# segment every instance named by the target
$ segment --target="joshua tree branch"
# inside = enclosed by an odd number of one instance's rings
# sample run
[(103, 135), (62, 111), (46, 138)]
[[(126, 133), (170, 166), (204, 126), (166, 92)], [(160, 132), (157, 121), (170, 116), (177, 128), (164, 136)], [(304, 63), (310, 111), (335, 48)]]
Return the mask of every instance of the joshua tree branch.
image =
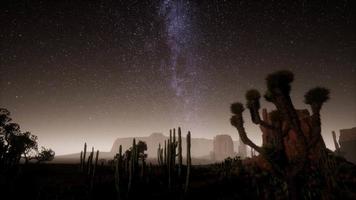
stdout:
[(312, 131), (312, 138), (308, 145), (308, 149), (313, 148), (311, 147), (315, 146), (318, 141), (322, 141), (324, 148), (325, 146), (325, 144), (322, 139), (321, 132), (321, 125), (320, 112), (322, 105), (317, 104), (313, 104), (311, 105), (312, 111), (311, 121)]
[(249, 146), (253, 149), (257, 151), (258, 153), (262, 154), (262, 149), (261, 147), (257, 145), (248, 138), (247, 134), (243, 125), (243, 121), (242, 114), (238, 115), (235, 115), (231, 117), (231, 123), (237, 130), (241, 140), (243, 143)]
[(286, 96), (282, 94), (282, 93), (278, 91), (274, 93), (274, 97), (275, 97), (273, 102), (276, 106), (279, 111), (280, 111), (284, 118), (297, 133), (297, 135), (300, 139), (299, 141), (303, 143), (303, 146), (307, 145), (306, 144), (306, 138), (301, 128), (299, 118), (292, 102), (290, 98), (290, 96)]
[(249, 109), (253, 123), (263, 126), (265, 128), (271, 129), (272, 130), (276, 130), (276, 126), (275, 128), (274, 126), (269, 124), (265, 121), (261, 119), (258, 109), (253, 108), (249, 108)]

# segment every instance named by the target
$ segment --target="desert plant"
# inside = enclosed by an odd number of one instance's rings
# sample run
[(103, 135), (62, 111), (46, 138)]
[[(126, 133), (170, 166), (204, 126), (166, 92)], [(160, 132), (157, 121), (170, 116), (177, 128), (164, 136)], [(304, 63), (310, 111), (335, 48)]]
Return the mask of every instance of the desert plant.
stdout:
[(83, 154), (81, 157), (81, 170), (83, 173), (85, 169), (86, 157), (87, 149), (87, 145), (88, 144), (84, 143), (84, 147)]
[(115, 157), (116, 162), (115, 169), (115, 186), (117, 193), (117, 198), (118, 200), (121, 199), (121, 190), (120, 186), (121, 178), (121, 170), (123, 169), (122, 164), (122, 158), (123, 160), (122, 151), (122, 145), (120, 145), (118, 155), (117, 153)]
[[(249, 146), (260, 155), (268, 165), (269, 170), (276, 176), (286, 181), (288, 185), (288, 191), (290, 199), (298, 199), (296, 180), (297, 176), (306, 168), (309, 163), (308, 158), (311, 156), (318, 156), (315, 149), (318, 148), (325, 149), (325, 145), (322, 139), (321, 134), (320, 111), (323, 105), (329, 98), (329, 92), (327, 89), (318, 87), (307, 92), (305, 96), (305, 103), (311, 105), (312, 111), (311, 117), (306, 110), (296, 110), (290, 97), (291, 84), (294, 79), (293, 73), (289, 71), (278, 71), (267, 76), (266, 80), (267, 86), (267, 91), (264, 96), (266, 100), (272, 103), (276, 106), (277, 110), (268, 115), (265, 109), (263, 112), (263, 121), (259, 115), (260, 103), (260, 93), (255, 89), (247, 91), (246, 95), (247, 105), (251, 115), (252, 122), (261, 126), (264, 137), (263, 146), (259, 146), (249, 139), (245, 130), (243, 117), (244, 107), (242, 103), (235, 103), (231, 105), (231, 111), (233, 115), (230, 120), (232, 125), (237, 129), (242, 142)], [(311, 126), (311, 132), (302, 128), (310, 122)], [(293, 147), (285, 141), (292, 141), (294, 145)]]
[(41, 150), (36, 157), (38, 163), (48, 161), (50, 161), (54, 159), (55, 153), (52, 149), (43, 147), (41, 147)]
[(11, 115), (10, 111), (4, 108), (0, 108), (0, 171), (15, 167), (20, 163), (20, 159), (24, 158), (26, 163), (38, 152), (37, 141), (37, 136), (33, 135), (29, 132), (21, 132), (20, 127), (17, 123), (12, 123)]
[(181, 133), (181, 129), (182, 128), (178, 127), (178, 174), (179, 178), (181, 176), (182, 166), (182, 142)]
[(185, 193), (187, 193), (188, 192), (189, 184), (191, 169), (191, 135), (190, 131), (188, 131), (187, 138), (186, 137), (187, 145), (187, 159), (186, 157), (187, 164), (186, 168), (187, 168), (186, 178), (185, 187)]

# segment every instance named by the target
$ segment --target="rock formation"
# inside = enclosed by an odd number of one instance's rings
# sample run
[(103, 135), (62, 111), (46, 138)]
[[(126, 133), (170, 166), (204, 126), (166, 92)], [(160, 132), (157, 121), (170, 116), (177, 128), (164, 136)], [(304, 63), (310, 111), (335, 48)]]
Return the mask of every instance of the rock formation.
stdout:
[(356, 127), (349, 129), (344, 129), (340, 130), (339, 145), (340, 143), (340, 152), (342, 152), (344, 156), (347, 160), (356, 164)]
[(234, 155), (234, 146), (233, 141), (230, 135), (216, 135), (218, 136), (214, 137), (213, 144), (213, 154), (214, 160), (219, 161), (223, 160), (228, 157), (233, 157)]

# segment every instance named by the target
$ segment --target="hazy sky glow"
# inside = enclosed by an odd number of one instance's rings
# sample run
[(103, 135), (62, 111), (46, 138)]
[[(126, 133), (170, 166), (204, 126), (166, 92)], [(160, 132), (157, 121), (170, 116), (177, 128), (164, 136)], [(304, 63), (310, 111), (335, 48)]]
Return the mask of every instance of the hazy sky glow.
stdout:
[[(303, 103), (303, 93), (315, 86), (325, 86), (331, 89), (331, 99), (322, 110), (323, 135), (328, 146), (333, 149), (330, 130), (356, 127), (356, 51), (355, 13), (347, 1), (295, 1), (276, 4), (258, 3), (238, 0), (218, 1), (214, 0), (194, 1), (183, 0), (139, 1), (71, 1), (67, 0), (47, 3), (39, 1), (13, 1), (9, 3), (2, 2), (0, 8), (0, 106), (9, 109), (15, 122), (19, 123), (24, 131), (30, 131), (39, 137), (40, 144), (51, 147), (59, 154), (78, 152), (85, 141), (104, 151), (109, 150), (115, 138), (148, 135), (154, 132), (168, 133), (168, 129), (179, 125), (186, 131), (191, 129), (193, 137), (213, 138), (215, 134), (229, 134), (237, 140), (237, 133), (229, 123), (229, 105), (235, 101), (244, 101), (244, 92), (252, 87), (265, 92), (265, 76), (275, 70), (288, 69), (295, 73), (292, 95), (297, 108), (307, 108)], [(260, 131), (250, 121), (250, 117), (246, 116), (248, 134), (257, 142), (261, 142)], [(272, 109), (272, 105), (263, 101), (262, 106)]]

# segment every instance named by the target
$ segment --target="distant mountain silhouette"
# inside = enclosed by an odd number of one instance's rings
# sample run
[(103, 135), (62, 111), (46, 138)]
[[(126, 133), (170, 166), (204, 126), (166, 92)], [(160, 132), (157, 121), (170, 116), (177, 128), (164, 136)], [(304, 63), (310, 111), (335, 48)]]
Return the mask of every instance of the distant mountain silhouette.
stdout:
[[(199, 138), (192, 138), (191, 141), (191, 152), (193, 157), (208, 157), (209, 156), (211, 151), (213, 151), (213, 140), (211, 139)], [(168, 136), (166, 136), (161, 133), (152, 133), (150, 136), (146, 137), (136, 137), (136, 141), (140, 140), (146, 142), (148, 147), (148, 157), (155, 158), (157, 154), (157, 149), (160, 143), (163, 148), (164, 144), (164, 141), (168, 139)], [(127, 149), (132, 145), (133, 137), (128, 137), (130, 138), (120, 138), (116, 139), (111, 149), (111, 153), (119, 152), (118, 151), (119, 147), (121, 144), (123, 149)], [(183, 155), (187, 154), (186, 153), (186, 138), (182, 136), (182, 143)], [(234, 141), (234, 149), (236, 150), (238, 145), (238, 141)]]
[[(151, 135), (144, 137), (136, 137), (117, 138), (114, 142), (110, 152), (100, 152), (100, 159), (112, 159), (118, 150), (121, 144), (124, 151), (130, 147), (131, 147), (133, 139), (134, 138), (138, 141), (140, 140), (146, 142), (148, 147), (147, 153), (149, 158), (157, 158), (157, 150), (159, 143), (163, 148), (164, 144), (164, 141), (168, 139), (168, 137), (161, 133), (152, 133)], [(210, 152), (213, 151), (213, 139), (197, 138), (191, 138), (191, 149), (192, 157), (197, 158), (208, 160), (210, 159)], [(71, 154), (57, 156), (55, 157), (54, 162), (79, 162), (80, 153), (75, 153)], [(186, 153), (186, 138), (182, 136), (182, 147), (184, 158)], [(238, 143), (237, 141), (234, 141), (234, 150), (237, 151)]]

